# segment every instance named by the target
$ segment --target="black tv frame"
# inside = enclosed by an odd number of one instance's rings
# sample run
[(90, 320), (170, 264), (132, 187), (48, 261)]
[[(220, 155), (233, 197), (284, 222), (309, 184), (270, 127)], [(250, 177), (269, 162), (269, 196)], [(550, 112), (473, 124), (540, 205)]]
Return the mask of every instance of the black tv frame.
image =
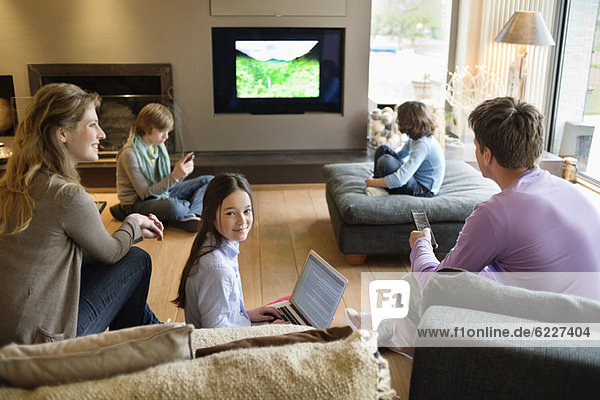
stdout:
[[(345, 28), (329, 27), (320, 28), (312, 27), (308, 28), (268, 27), (213, 27), (212, 32), (213, 87), (214, 113), (287, 114), (299, 114), (307, 112), (315, 112), (342, 113), (343, 97)], [(321, 66), (324, 60), (331, 60), (337, 68), (334, 75), (339, 81), (339, 90), (335, 101), (325, 101), (319, 98), (239, 98), (236, 94), (236, 86), (235, 63), (236, 55), (235, 40), (312, 40), (321, 40), (320, 53)]]

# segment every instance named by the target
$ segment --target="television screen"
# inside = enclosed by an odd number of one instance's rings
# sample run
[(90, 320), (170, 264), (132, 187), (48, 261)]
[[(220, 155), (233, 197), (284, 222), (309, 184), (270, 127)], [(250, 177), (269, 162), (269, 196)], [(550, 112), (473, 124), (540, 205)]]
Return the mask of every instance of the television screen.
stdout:
[(320, 66), (317, 50), (318, 40), (279, 40), (277, 41), (236, 41), (236, 84), (237, 98), (286, 98), (319, 97)]
[(215, 113), (302, 113), (308, 111), (341, 112), (343, 44), (344, 30), (340, 28), (212, 28), (213, 48), (213, 76)]

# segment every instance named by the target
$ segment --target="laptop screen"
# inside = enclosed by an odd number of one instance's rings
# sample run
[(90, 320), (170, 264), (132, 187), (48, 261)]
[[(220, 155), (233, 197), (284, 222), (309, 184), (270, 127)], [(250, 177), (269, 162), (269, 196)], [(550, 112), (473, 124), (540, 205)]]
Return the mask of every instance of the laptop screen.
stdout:
[(329, 327), (347, 284), (347, 279), (345, 278), (312, 251), (309, 254), (301, 275), (295, 287), (291, 300), (294, 304), (313, 327), (320, 328), (325, 328)]

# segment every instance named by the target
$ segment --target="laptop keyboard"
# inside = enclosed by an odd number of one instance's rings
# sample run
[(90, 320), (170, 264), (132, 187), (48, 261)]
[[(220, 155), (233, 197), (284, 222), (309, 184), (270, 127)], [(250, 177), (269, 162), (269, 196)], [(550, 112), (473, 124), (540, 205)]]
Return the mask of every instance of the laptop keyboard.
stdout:
[(284, 306), (277, 309), (281, 311), (284, 321), (289, 322), (296, 325), (301, 325), (291, 312), (289, 310), (286, 306)]

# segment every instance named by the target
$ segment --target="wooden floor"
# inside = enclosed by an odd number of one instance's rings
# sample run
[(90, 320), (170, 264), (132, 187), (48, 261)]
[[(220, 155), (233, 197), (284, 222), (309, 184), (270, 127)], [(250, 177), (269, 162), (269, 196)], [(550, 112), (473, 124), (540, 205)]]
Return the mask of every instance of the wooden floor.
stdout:
[[(349, 306), (361, 311), (361, 273), (365, 273), (364, 279), (370, 279), (383, 273), (407, 271), (411, 268), (408, 258), (389, 256), (369, 256), (363, 266), (352, 266), (347, 263), (344, 255), (339, 252), (329, 218), (325, 197), (325, 186), (321, 184), (297, 184), (293, 185), (256, 185), (252, 187), (255, 215), (254, 226), (248, 238), (240, 247), (239, 263), (246, 308), (253, 308), (291, 293), (310, 249), (314, 250), (349, 279), (349, 283), (334, 319), (332, 326), (346, 325), (343, 316), (344, 309)], [(166, 229), (164, 241), (145, 240), (137, 245), (145, 250), (152, 256), (153, 268), (148, 303), (160, 320), (184, 321), (184, 313), (170, 302), (176, 295), (181, 271), (187, 258), (195, 235), (173, 229)], [(401, 398), (407, 398), (412, 362), (406, 358), (391, 352), (382, 352), (392, 365), (392, 384)], [(94, 199), (107, 201), (107, 206), (102, 216), (105, 225), (111, 233), (120, 226), (120, 222), (111, 217), (108, 208), (118, 201), (114, 189), (94, 189)]]

